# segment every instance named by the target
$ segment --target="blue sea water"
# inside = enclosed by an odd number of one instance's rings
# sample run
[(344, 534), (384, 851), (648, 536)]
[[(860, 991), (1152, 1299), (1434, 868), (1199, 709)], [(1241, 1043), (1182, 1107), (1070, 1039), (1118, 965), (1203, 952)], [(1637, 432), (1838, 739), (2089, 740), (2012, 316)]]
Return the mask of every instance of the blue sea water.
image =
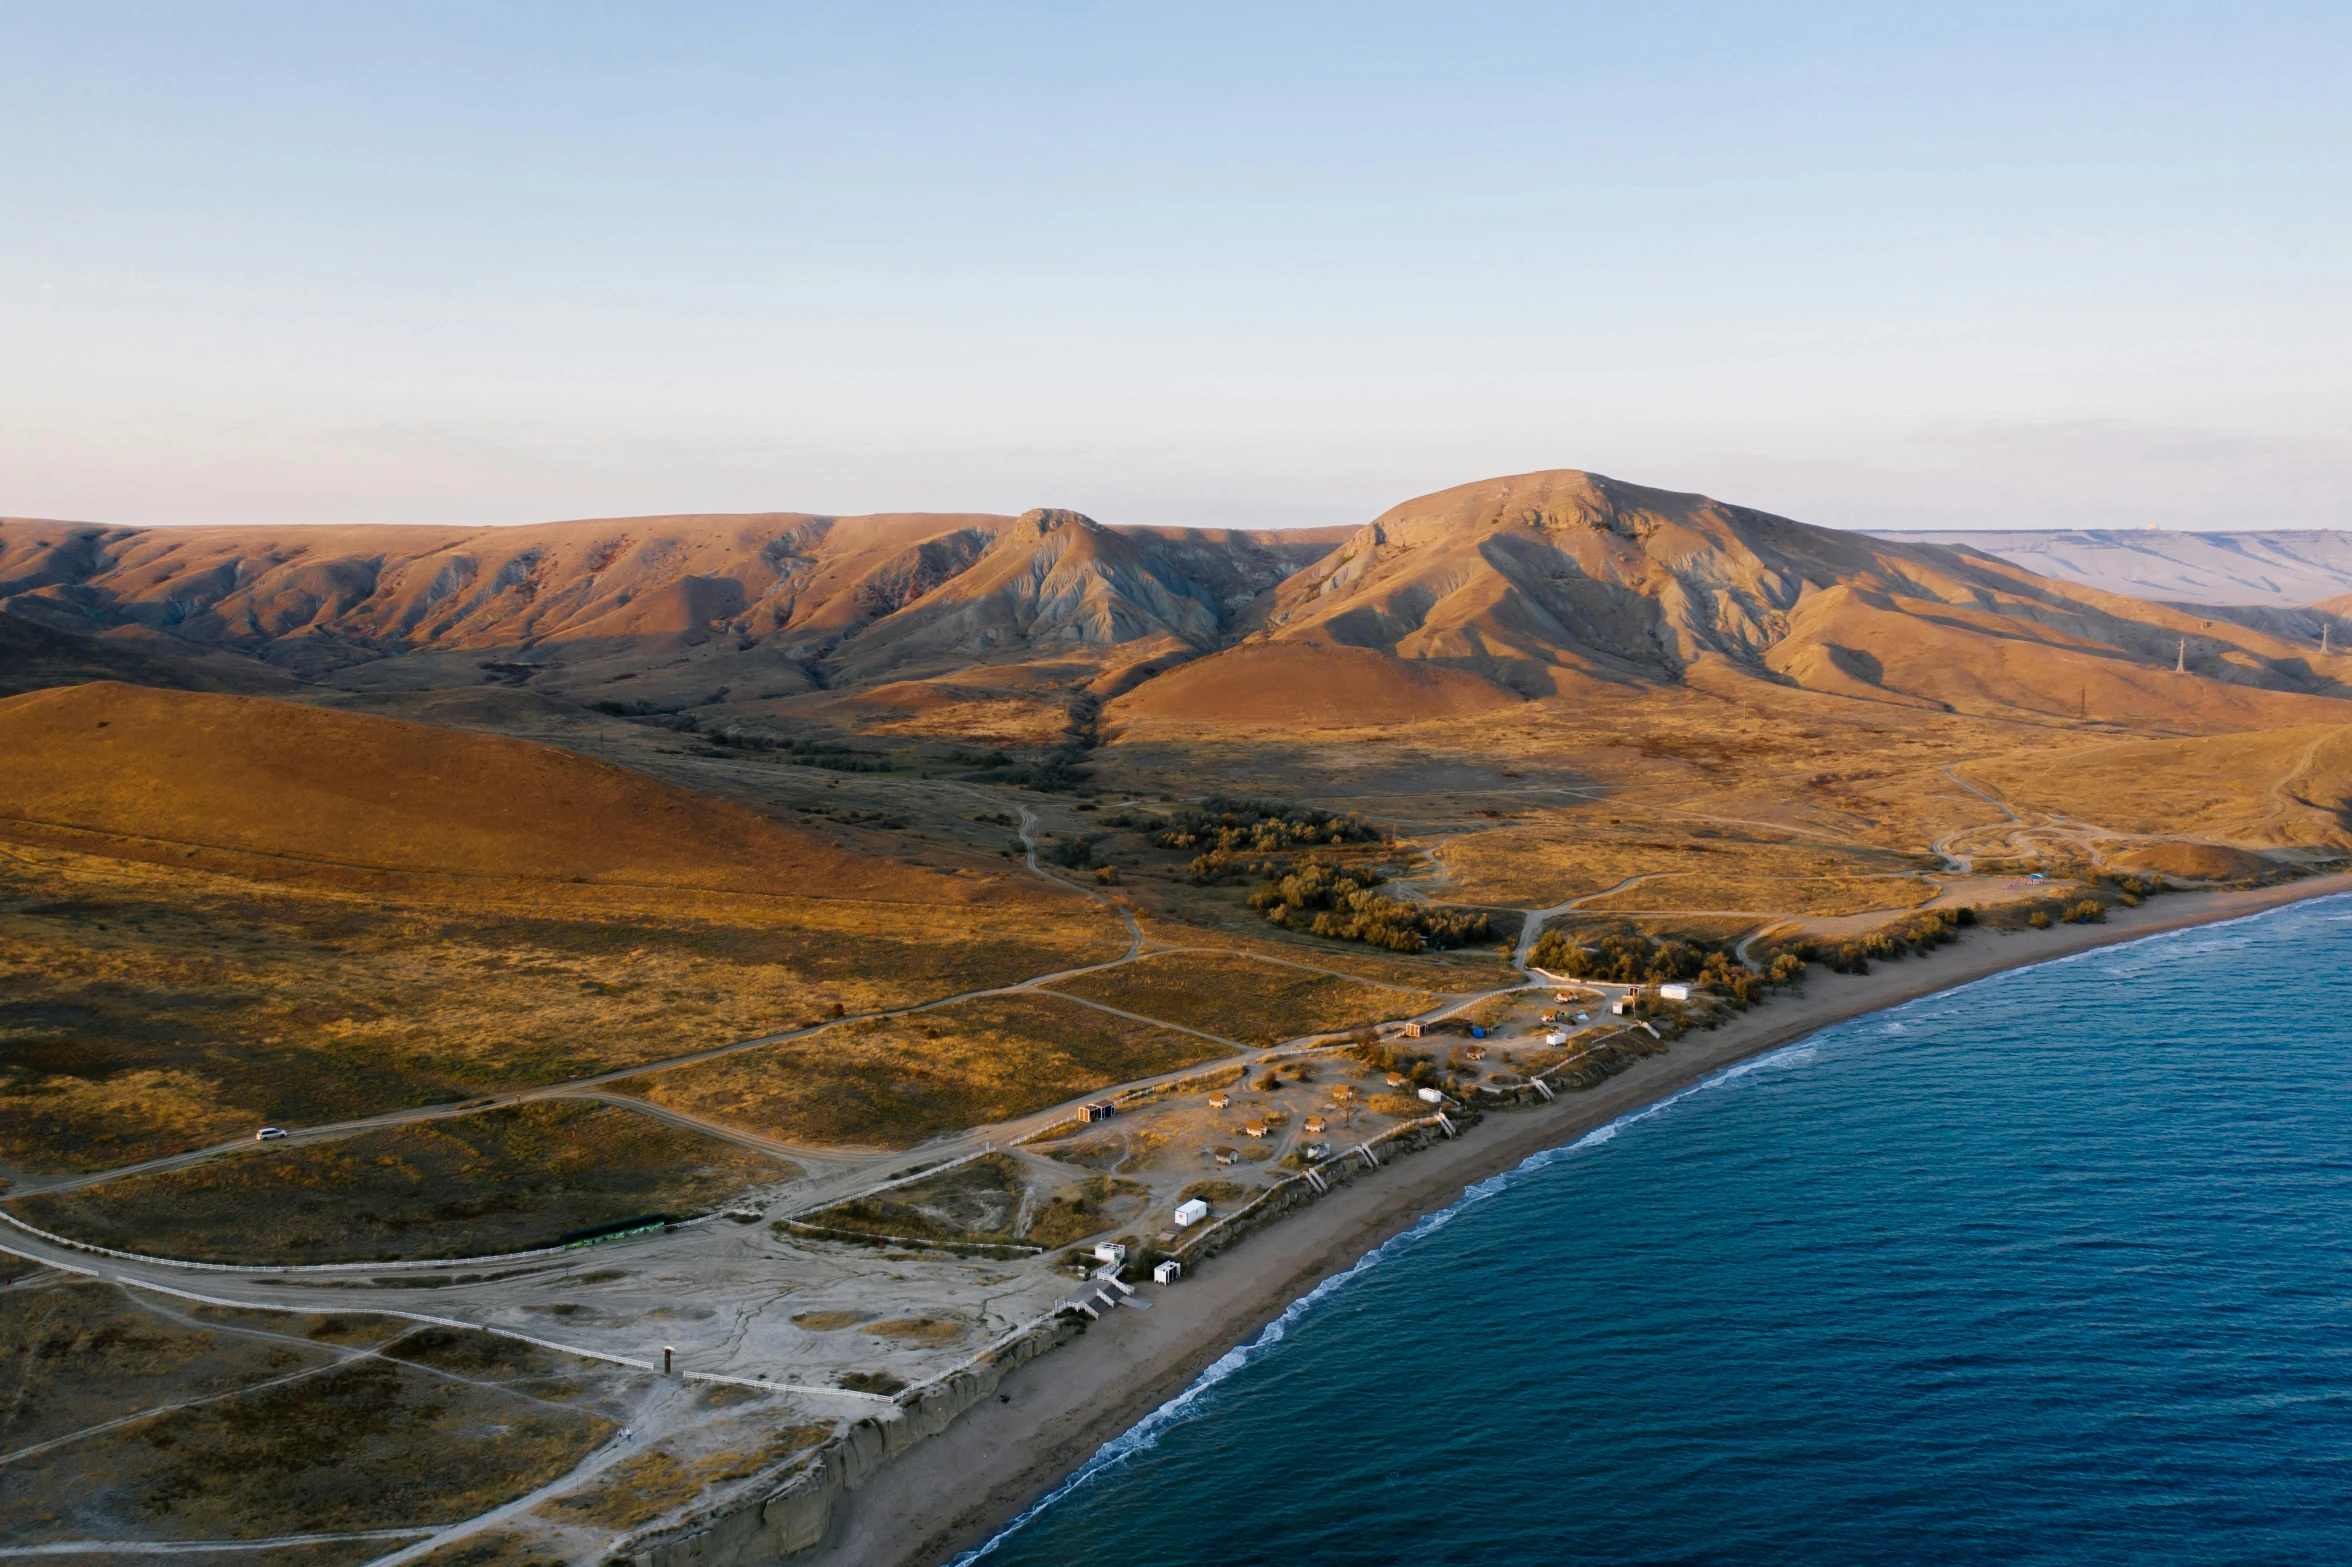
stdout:
[(2336, 898), (2024, 969), (1841, 1026), (1735, 1069), (1482, 1186), (1299, 1304), (980, 1552), (991, 1567), (1118, 1560), (1125, 1567), (1208, 1564), (1677, 1562), (2352, 1563), (2352, 967), (2352, 902)]

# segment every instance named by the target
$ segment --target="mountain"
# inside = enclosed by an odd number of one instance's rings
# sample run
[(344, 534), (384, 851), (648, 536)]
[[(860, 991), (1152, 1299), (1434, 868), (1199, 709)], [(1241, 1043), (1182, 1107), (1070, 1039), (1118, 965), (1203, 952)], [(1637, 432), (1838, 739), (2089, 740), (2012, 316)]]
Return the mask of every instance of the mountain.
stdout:
[[(1572, 470), (1486, 480), (1404, 502), (1279, 587), (1252, 642), (1359, 649), (1444, 664), (1525, 696), (1603, 697), (1610, 686), (1741, 676), (1882, 702), (1986, 713), (2237, 727), (2351, 717), (2352, 671), (2283, 636), (2223, 619), (2044, 578), (1978, 551), (1823, 529), (1700, 496), (1654, 490)], [(1215, 677), (1205, 665), (1185, 673), (1195, 683)]]
[(1104, 527), (1074, 512), (1036, 511), (1019, 518), (977, 514), (666, 516), (471, 530), (394, 527), (124, 529), (17, 519), (0, 520), (0, 611), (66, 636), (127, 635), (181, 655), (235, 654), (296, 676), (356, 689), (427, 688), (496, 678), (574, 697), (676, 702), (726, 687), (777, 696), (1051, 657), (1104, 666), (1221, 646), (1271, 587), (1333, 546), (1348, 529), (1255, 533)]
[(2176, 532), (2158, 529), (2040, 531), (1877, 531), (1871, 536), (1893, 542), (1939, 544), (1995, 556), (2046, 577), (2156, 601), (2222, 606), (2294, 607), (2352, 593), (2352, 533), (2330, 530), (2276, 530), (2233, 532)]
[(2170, 605), (2040, 574), (1982, 548), (1825, 529), (1737, 505), (1563, 469), (1487, 480), (1406, 501), (1360, 528), (1272, 532), (1106, 527), (1078, 513), (658, 516), (505, 528), (127, 529), (17, 521), (0, 523), (0, 615), (73, 642), (90, 674), (120, 673), (97, 653), (206, 665), (205, 685), (226, 668), (395, 703), (456, 687), (515, 684), (547, 698), (661, 712), (689, 705), (714, 727), (795, 721), (1005, 744), (1053, 743), (1079, 690), (1172, 722), (1402, 723), (1426, 716), (1476, 716), (1528, 699), (1605, 700), (1632, 687), (1756, 680), (1876, 703), (2042, 720), (2091, 718), (2184, 731), (2346, 720), (2352, 668), (2316, 643), (2319, 611)]

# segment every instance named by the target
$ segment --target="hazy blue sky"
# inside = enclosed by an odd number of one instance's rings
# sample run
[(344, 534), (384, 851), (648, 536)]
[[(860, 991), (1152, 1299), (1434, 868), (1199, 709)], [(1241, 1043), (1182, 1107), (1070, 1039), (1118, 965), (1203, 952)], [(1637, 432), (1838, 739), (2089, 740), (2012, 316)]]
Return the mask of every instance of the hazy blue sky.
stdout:
[(30, 4), (0, 7), (0, 511), (124, 522), (506, 521), (664, 510), (1083, 509), (1106, 521), (1269, 524), (1358, 521), (1409, 495), (1490, 474), (1574, 465), (1843, 525), (2352, 525), (2352, 5), (1306, 7)]

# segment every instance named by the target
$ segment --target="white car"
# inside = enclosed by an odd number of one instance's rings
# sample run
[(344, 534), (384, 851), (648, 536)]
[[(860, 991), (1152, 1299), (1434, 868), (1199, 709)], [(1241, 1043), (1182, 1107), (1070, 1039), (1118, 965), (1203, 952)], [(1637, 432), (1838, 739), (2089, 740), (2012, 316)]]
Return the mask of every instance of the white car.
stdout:
[(285, 1130), (278, 1128), (265, 1126), (257, 1131), (255, 1135), (257, 1141), (265, 1141), (285, 1138), (288, 1134)]

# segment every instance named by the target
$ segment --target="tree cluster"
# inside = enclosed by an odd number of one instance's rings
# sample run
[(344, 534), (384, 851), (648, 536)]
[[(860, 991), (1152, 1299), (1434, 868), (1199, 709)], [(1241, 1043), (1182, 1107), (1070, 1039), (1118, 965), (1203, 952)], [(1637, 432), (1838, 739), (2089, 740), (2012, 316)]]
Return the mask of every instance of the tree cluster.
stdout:
[(1358, 941), (1406, 953), (1460, 945), (1492, 936), (1491, 916), (1481, 912), (1436, 907), (1385, 898), (1370, 890), (1382, 881), (1377, 871), (1362, 867), (1344, 869), (1329, 861), (1315, 860), (1289, 872), (1270, 871), (1271, 882), (1250, 895), (1249, 905), (1274, 923), (1327, 938)]
[(1210, 797), (1197, 809), (1177, 811), (1151, 841), (1166, 849), (1198, 849), (1266, 854), (1296, 849), (1379, 841), (1383, 834), (1353, 812), (1343, 816), (1316, 808), (1234, 798)]

